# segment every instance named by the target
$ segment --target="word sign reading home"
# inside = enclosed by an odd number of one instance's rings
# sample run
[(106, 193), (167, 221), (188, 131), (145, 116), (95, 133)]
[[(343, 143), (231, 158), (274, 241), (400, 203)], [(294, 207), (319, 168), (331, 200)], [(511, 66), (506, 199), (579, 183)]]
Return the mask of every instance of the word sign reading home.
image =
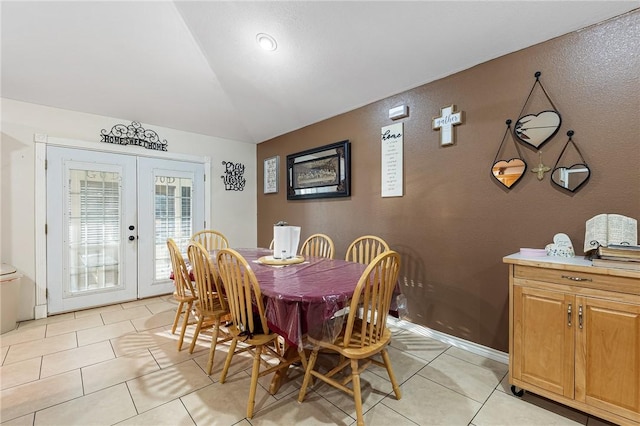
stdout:
[(398, 123), (387, 126), (381, 128), (381, 150), (382, 154), (381, 165), (382, 165), (381, 172), (382, 180), (381, 197), (394, 197), (403, 196), (403, 123)]
[(156, 132), (152, 130), (147, 130), (142, 127), (140, 123), (133, 121), (130, 125), (118, 124), (114, 125), (109, 133), (106, 129), (101, 129), (102, 142), (123, 145), (127, 145), (140, 146), (149, 149), (161, 151), (167, 151), (168, 144), (166, 140), (161, 141)]
[(441, 117), (433, 117), (433, 130), (441, 129), (440, 138), (440, 146), (451, 145), (455, 143), (455, 135), (453, 126), (460, 124), (463, 122), (462, 112), (454, 112), (455, 104), (447, 107), (441, 108)]

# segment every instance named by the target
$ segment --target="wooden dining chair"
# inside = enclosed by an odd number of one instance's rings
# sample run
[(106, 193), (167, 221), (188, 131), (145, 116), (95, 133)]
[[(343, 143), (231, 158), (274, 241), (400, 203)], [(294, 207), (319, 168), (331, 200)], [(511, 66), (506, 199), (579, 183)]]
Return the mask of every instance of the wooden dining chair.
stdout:
[[(313, 349), (307, 365), (303, 382), (298, 398), (298, 402), (303, 402), (311, 377), (316, 377), (333, 386), (353, 396), (356, 409), (358, 426), (364, 425), (360, 381), (360, 374), (371, 364), (385, 367), (389, 376), (396, 399), (401, 399), (401, 392), (395, 377), (386, 348), (391, 338), (391, 332), (386, 326), (386, 321), (399, 273), (400, 255), (394, 251), (386, 251), (376, 257), (364, 271), (356, 287), (350, 305), (350, 310), (345, 324), (340, 334), (333, 341), (327, 341), (308, 335), (308, 341), (312, 344)], [(340, 360), (337, 366), (325, 374), (313, 369), (320, 350), (339, 353)], [(352, 373), (339, 382), (332, 377), (350, 365)], [(382, 362), (371, 357), (381, 354)], [(352, 381), (352, 388), (345, 386)]]
[(174, 284), (173, 298), (179, 303), (175, 316), (171, 332), (174, 335), (180, 318), (184, 310), (184, 318), (178, 342), (178, 351), (181, 350), (193, 303), (197, 298), (197, 294), (193, 286), (190, 278), (190, 274), (179, 248), (173, 239), (169, 238), (167, 241), (167, 245), (170, 256), (172, 268)]
[(330, 237), (324, 234), (317, 233), (310, 236), (303, 243), (300, 250), (300, 254), (304, 256), (308, 256), (323, 257), (333, 259), (335, 247), (334, 248), (334, 243)]
[[(295, 362), (301, 361), (306, 367), (306, 359), (303, 352), (299, 352), (299, 356), (287, 360), (268, 345), (274, 342), (278, 336), (270, 330), (266, 319), (262, 295), (258, 282), (253, 271), (245, 259), (236, 251), (232, 249), (223, 249), (218, 252), (217, 259), (218, 270), (223, 283), (231, 314), (232, 322), (228, 329), (232, 337), (231, 344), (219, 382), (224, 384), (232, 359), (234, 355), (251, 350), (254, 356), (247, 410), (247, 417), (252, 419), (253, 415), (258, 378), (281, 369), (287, 368)], [(260, 372), (261, 363), (266, 363), (262, 358), (263, 353), (272, 355), (280, 361), (278, 365), (271, 366)], [(238, 349), (239, 341), (242, 347)]]
[(221, 232), (213, 230), (207, 229), (194, 233), (191, 238), (191, 241), (195, 241), (199, 243), (203, 246), (209, 251), (225, 248), (229, 247), (229, 243), (227, 238)]
[(207, 328), (213, 328), (206, 372), (211, 375), (216, 346), (218, 342), (223, 342), (231, 340), (230, 335), (220, 328), (222, 322), (229, 319), (229, 310), (219, 282), (218, 274), (208, 251), (204, 246), (192, 240), (187, 249), (188, 257), (191, 265), (197, 288), (198, 299), (194, 302), (194, 315), (197, 321), (192, 341), (188, 353), (193, 353), (200, 332)]
[(371, 235), (366, 235), (357, 238), (350, 244), (346, 252), (345, 260), (368, 265), (371, 261), (381, 253), (390, 250), (390, 248), (386, 242), (382, 238)]
[[(286, 347), (286, 345), (283, 337), (279, 336), (275, 343), (276, 349), (281, 355), (284, 355)], [(272, 238), (272, 239), (269, 246), (269, 250), (273, 250), (274, 248), (275, 239)]]

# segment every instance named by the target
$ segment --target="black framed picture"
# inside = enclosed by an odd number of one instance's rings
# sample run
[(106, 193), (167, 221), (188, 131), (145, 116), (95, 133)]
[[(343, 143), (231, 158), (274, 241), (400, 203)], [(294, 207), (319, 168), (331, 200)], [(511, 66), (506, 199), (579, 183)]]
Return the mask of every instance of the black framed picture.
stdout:
[(294, 200), (300, 199), (346, 197), (350, 196), (350, 142), (347, 140), (296, 153), (287, 156), (287, 199)]

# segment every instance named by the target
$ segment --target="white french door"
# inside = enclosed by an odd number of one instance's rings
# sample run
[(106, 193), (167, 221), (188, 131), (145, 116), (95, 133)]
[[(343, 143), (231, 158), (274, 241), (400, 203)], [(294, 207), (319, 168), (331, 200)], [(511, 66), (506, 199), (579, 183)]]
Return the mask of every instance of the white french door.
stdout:
[(171, 266), (166, 246), (166, 238), (174, 238), (184, 249), (193, 231), (204, 225), (204, 164), (49, 146), (47, 150), (47, 264), (48, 310), (50, 314), (115, 303), (172, 292), (174, 284), (169, 279)]
[(171, 264), (167, 244), (167, 238), (173, 238), (184, 253), (192, 234), (204, 228), (204, 165), (193, 163), (140, 157), (138, 161), (138, 207), (140, 212), (144, 212), (144, 216), (138, 215), (138, 265), (138, 297), (142, 298), (173, 292), (173, 281), (169, 280), (171, 272)]

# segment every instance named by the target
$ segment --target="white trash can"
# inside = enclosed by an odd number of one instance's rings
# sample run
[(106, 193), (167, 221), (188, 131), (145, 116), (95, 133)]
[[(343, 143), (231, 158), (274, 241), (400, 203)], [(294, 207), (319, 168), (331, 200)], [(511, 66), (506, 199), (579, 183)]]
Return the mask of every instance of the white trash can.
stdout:
[(17, 325), (17, 318), (20, 292), (20, 288), (22, 275), (17, 272), (16, 268), (10, 265), (2, 263), (0, 266), (0, 334), (6, 333), (15, 329)]

